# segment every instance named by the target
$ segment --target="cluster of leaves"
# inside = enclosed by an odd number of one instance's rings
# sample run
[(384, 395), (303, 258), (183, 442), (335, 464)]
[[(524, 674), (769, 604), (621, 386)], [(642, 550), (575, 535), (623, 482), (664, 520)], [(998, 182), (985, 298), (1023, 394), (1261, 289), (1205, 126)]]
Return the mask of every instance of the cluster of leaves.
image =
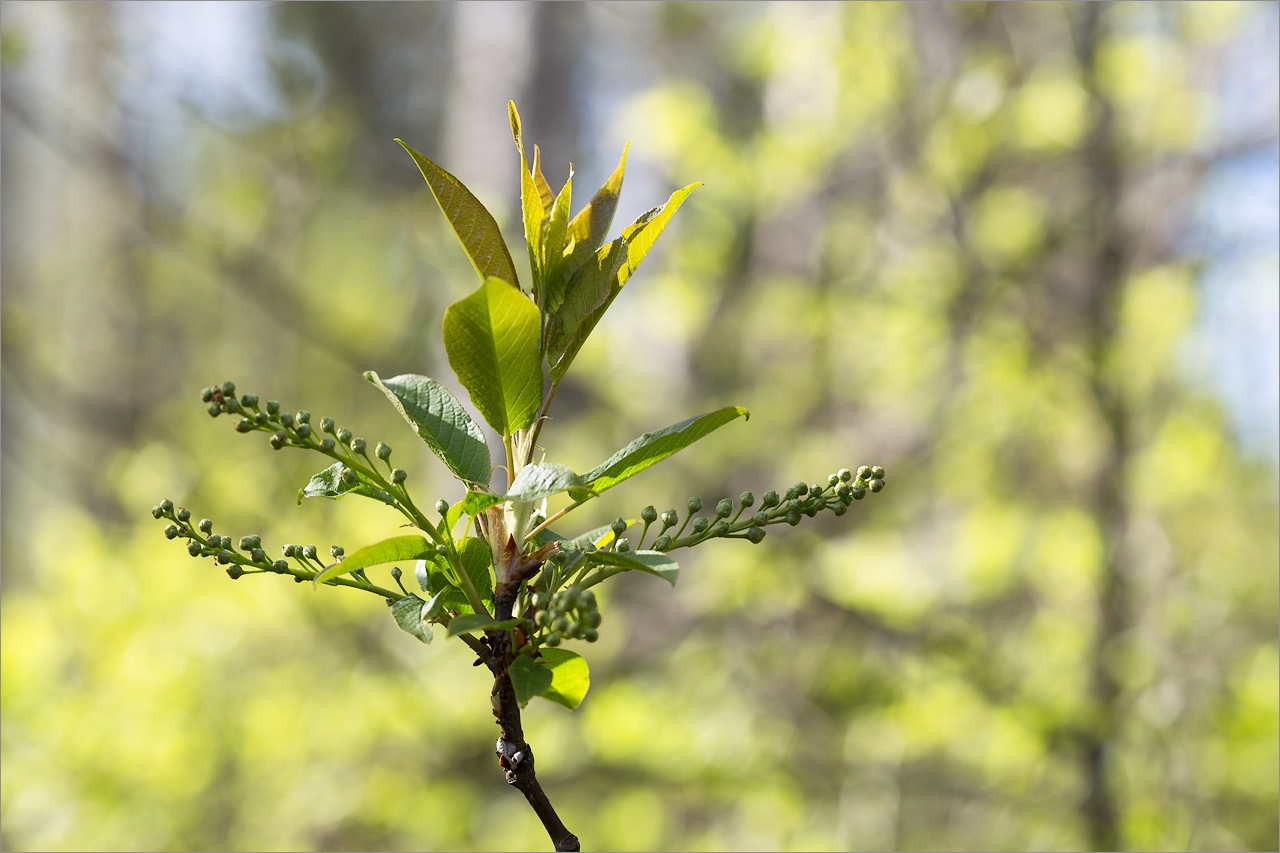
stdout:
[[(429, 643), (436, 624), (467, 642), (483, 658), (509, 639), (507, 672), (522, 704), (537, 694), (571, 708), (580, 703), (590, 679), (579, 655), (557, 647), (566, 640), (595, 641), (601, 619), (591, 587), (623, 571), (641, 571), (675, 583), (680, 568), (667, 552), (717, 537), (762, 542), (768, 524), (796, 523), (825, 509), (841, 516), (853, 502), (884, 487), (884, 470), (866, 466), (832, 473), (825, 484), (799, 482), (781, 496), (770, 490), (755, 513), (752, 493), (717, 502), (713, 517), (701, 516), (702, 499), (691, 497), (683, 524), (675, 510), (666, 511), (649, 549), (644, 542), (660, 515), (650, 505), (634, 520), (621, 519), (569, 539), (549, 527), (580, 506), (740, 417), (750, 417), (746, 409), (731, 405), (640, 436), (585, 474), (534, 458), (541, 425), (565, 373), (598, 322), (696, 184), (685, 187), (606, 242), (622, 184), (627, 154), (587, 205), (570, 218), (572, 171), (559, 193), (552, 193), (541, 169), (538, 148), (529, 167), (515, 105), (509, 104), (509, 118), (522, 166), (522, 210), (532, 281), (526, 293), (493, 217), (460, 181), (404, 142), (482, 280), (478, 290), (447, 308), (442, 327), (448, 360), (480, 416), (503, 438), (506, 487), (492, 485), (491, 453), (482, 430), (450, 390), (427, 376), (403, 375), (384, 380), (372, 371), (364, 374), (465, 487), (458, 502), (437, 501), (432, 519), (416, 506), (406, 486), (408, 473), (390, 464), (391, 447), (379, 441), (370, 453), (368, 442), (326, 417), (315, 426), (308, 411), (289, 412), (228, 382), (200, 393), (212, 417), (231, 414), (238, 433), (266, 432), (272, 449), (291, 447), (318, 452), (334, 461), (299, 490), (297, 499), (359, 495), (395, 508), (415, 530), (347, 553), (331, 548), (332, 564), (322, 565), (316, 547), (284, 546), (284, 559), (269, 560), (256, 535), (242, 537), (237, 549), (206, 520), (192, 527), (189, 512), (166, 500), (153, 509), (170, 538), (186, 537), (191, 555), (213, 557), (235, 578), (250, 573), (292, 574), (296, 581), (359, 588), (385, 597), (400, 628)], [(365, 570), (395, 562), (413, 562), (421, 596), (404, 588), (400, 568), (391, 569), (399, 592), (373, 585)], [(568, 505), (549, 514), (547, 499), (566, 496)], [(644, 525), (634, 548), (624, 532), (640, 522)]]

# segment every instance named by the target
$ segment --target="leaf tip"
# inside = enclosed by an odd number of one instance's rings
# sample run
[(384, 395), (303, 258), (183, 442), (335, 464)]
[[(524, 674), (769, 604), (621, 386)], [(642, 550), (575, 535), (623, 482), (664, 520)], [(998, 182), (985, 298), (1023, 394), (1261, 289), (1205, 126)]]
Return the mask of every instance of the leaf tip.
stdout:
[(511, 126), (513, 137), (517, 145), (521, 145), (521, 123), (517, 109), (514, 100), (509, 100), (508, 105), (509, 119)]

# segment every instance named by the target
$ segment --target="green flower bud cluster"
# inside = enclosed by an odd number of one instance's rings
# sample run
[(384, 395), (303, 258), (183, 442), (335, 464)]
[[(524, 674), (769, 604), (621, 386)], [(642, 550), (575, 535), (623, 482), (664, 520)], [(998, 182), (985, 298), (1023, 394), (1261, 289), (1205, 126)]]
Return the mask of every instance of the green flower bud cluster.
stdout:
[(529, 601), (536, 611), (533, 619), (535, 628), (544, 630), (540, 643), (549, 647), (556, 647), (564, 640), (579, 639), (594, 643), (598, 638), (598, 629), (601, 623), (601, 617), (594, 593), (573, 583), (549, 597), (544, 592), (535, 592)]
[[(186, 538), (188, 555), (195, 557), (205, 557), (226, 568), (227, 575), (235, 580), (247, 574), (272, 573), (291, 576), (299, 583), (312, 579), (327, 566), (321, 561), (317, 545), (285, 545), (282, 550), (283, 559), (270, 559), (262, 545), (262, 538), (255, 533), (237, 538), (213, 532), (213, 522), (208, 518), (192, 523), (190, 510), (176, 506), (167, 499), (153, 507), (152, 514), (156, 519), (169, 521), (163, 532), (167, 539)], [(352, 573), (358, 576), (355, 581), (340, 577), (332, 583), (366, 589), (384, 597), (399, 598), (398, 594), (374, 586), (361, 573)], [(328, 551), (335, 562), (344, 559), (345, 552), (342, 546), (334, 545)], [(293, 560), (297, 566), (291, 566), (289, 560)]]
[[(687, 503), (689, 514), (673, 535), (667, 532), (681, 522), (677, 510), (669, 510), (661, 515), (662, 528), (650, 547), (654, 550), (663, 551), (695, 545), (707, 539), (719, 537), (745, 539), (756, 545), (766, 537), (765, 527), (771, 524), (786, 523), (792, 526), (798, 525), (803, 517), (814, 517), (823, 510), (830, 510), (835, 516), (843, 516), (853, 501), (862, 499), (870, 492), (880, 492), (884, 487), (884, 467), (863, 465), (854, 473), (845, 467), (827, 476), (825, 483), (797, 482), (782, 495), (772, 489), (762, 495), (758, 510), (748, 516), (746, 512), (757, 504), (753, 492), (744, 492), (739, 496), (736, 512), (733, 500), (725, 497), (716, 503), (712, 517), (696, 516), (703, 506), (701, 498), (691, 497)], [(640, 513), (646, 524), (646, 532), (651, 518), (658, 519), (651, 506)], [(641, 548), (645, 537), (641, 535)]]

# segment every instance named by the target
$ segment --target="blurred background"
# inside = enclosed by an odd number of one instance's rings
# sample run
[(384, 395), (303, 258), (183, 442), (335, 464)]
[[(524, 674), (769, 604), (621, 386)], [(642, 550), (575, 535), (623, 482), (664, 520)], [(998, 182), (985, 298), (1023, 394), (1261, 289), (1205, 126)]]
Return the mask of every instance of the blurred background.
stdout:
[(416, 643), (369, 596), (252, 576), (237, 582), (165, 539), (149, 508), (167, 496), (234, 536), (352, 548), (395, 533), (400, 517), (371, 501), (294, 501), (323, 459), (270, 447), (206, 416), (198, 390), (224, 380), (392, 445), (421, 506), (461, 492), (360, 371), (427, 373), (457, 388), (440, 346), (441, 313), (479, 282), (411, 161), (391, 139), (399, 136), (459, 176), (495, 214), (524, 265), (507, 98), (515, 98), (554, 187), (574, 162), (581, 205), (634, 140), (615, 231), (683, 184), (703, 181), (579, 358), (542, 434), (551, 459), (583, 471), (638, 434), (732, 402), (753, 414), (608, 495), (560, 531), (571, 535), (615, 517), (822, 479), (840, 466), (885, 465), (888, 488), (845, 515), (683, 553), (679, 586), (627, 576), (601, 587), (602, 641), (586, 648), (593, 687), (577, 712), (535, 700), (524, 719), (547, 793), (586, 849), (1273, 849), (1278, 838), (1278, 457), (1278, 6), (1273, 3), (910, 4), (744, 3), (5, 3), (0, 13), (3, 83), (3, 548), (0, 843), (5, 849), (431, 850), (547, 848), (544, 830), (495, 766), (487, 677), (458, 642)]

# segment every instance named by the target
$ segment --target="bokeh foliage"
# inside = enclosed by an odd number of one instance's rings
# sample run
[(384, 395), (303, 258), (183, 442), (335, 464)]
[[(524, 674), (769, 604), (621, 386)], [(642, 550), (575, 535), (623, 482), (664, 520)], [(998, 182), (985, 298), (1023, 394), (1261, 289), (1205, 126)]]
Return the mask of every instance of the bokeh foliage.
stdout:
[[(291, 500), (315, 464), (209, 420), (195, 394), (224, 378), (391, 444), (423, 498), (461, 494), (360, 371), (452, 378), (438, 339), (443, 308), (472, 289), (474, 275), (394, 135), (453, 169), (448, 151), (489, 151), (474, 114), (497, 127), (498, 154), (454, 170), (500, 218), (524, 276), (506, 98), (517, 97), (550, 178), (573, 158), (587, 187), (603, 182), (626, 138), (635, 139), (618, 222), (684, 183), (706, 182), (576, 361), (544, 436), (552, 459), (584, 471), (636, 434), (723, 405), (742, 403), (754, 417), (599, 499), (598, 520), (788, 484), (868, 459), (887, 466), (893, 482), (876, 501), (750, 545), (722, 542), (686, 556), (678, 587), (630, 576), (599, 589), (605, 624), (590, 654), (593, 688), (578, 712), (532, 702), (524, 720), (548, 794), (586, 846), (608, 849), (1274, 849), (1278, 843), (1277, 469), (1237, 446), (1221, 402), (1184, 364), (1207, 258), (1192, 239), (1195, 188), (1218, 158), (1276, 139), (1222, 132), (1213, 84), (1238, 36), (1275, 13), (1265, 4), (541, 4), (481, 13), (484, 4), (282, 4), (266, 18), (274, 113), (223, 115), (150, 88), (128, 6), (5, 4), (4, 111), (2, 838), (5, 849), (514, 849), (546, 845), (540, 825), (494, 770), (487, 681), (458, 646), (412, 642), (369, 597), (257, 578), (234, 582), (165, 542), (147, 509), (166, 494), (233, 533), (351, 548), (393, 533), (400, 519), (375, 505)], [(522, 88), (462, 61), (483, 33), (530, 73)]]

